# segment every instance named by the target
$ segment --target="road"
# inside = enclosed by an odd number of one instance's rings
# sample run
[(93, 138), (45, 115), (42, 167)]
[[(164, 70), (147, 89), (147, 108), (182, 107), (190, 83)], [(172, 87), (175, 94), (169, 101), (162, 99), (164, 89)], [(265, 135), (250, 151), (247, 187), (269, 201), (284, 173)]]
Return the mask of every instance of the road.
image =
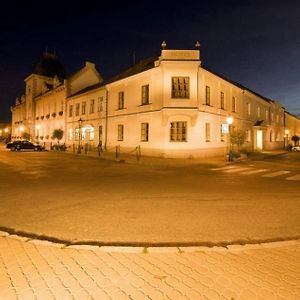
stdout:
[(300, 153), (294, 153), (257, 160), (250, 160), (229, 164), (222, 162), (183, 161), (156, 159), (138, 163), (120, 163), (112, 161), (63, 153), (47, 152), (11, 152), (1, 147), (0, 154), (0, 189), (1, 193), (0, 222), (2, 229), (19, 231), (71, 242), (97, 242), (101, 244), (120, 245), (220, 245), (291, 239), (297, 239), (300, 235)]

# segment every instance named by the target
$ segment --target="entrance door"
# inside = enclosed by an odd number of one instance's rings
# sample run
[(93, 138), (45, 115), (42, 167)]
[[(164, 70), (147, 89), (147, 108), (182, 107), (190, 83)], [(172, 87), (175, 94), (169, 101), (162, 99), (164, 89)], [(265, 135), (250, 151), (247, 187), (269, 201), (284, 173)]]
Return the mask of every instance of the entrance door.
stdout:
[(256, 149), (258, 150), (262, 150), (263, 148), (263, 131), (261, 130), (257, 130), (256, 143)]

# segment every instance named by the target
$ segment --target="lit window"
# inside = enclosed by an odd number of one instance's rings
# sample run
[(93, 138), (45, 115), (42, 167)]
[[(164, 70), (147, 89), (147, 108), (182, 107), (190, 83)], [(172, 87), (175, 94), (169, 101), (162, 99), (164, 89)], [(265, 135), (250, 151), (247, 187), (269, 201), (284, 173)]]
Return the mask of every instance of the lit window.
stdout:
[(118, 97), (118, 109), (124, 109), (124, 92), (122, 91), (123, 92), (119, 92)]
[(75, 131), (75, 141), (78, 141), (79, 139), (79, 128), (76, 128)]
[(189, 98), (189, 77), (172, 77), (172, 98)]
[(149, 104), (149, 85), (146, 85), (142, 86), (142, 105), (146, 105)]
[(171, 122), (170, 133), (170, 141), (173, 142), (183, 142), (187, 141), (187, 122)]
[(261, 110), (260, 106), (257, 106), (257, 117), (259, 118), (261, 115)]
[(225, 109), (225, 97), (224, 92), (221, 92), (220, 95), (220, 107), (221, 109)]
[(210, 123), (205, 123), (205, 132), (206, 142), (209, 142), (211, 139), (211, 137), (210, 130), (211, 132), (210, 127)]
[(72, 128), (69, 128), (68, 131), (68, 139), (70, 142), (73, 138), (73, 133)]
[(266, 116), (266, 122), (269, 122), (269, 113), (268, 109), (266, 109), (266, 113), (265, 118)]
[(249, 103), (247, 103), (247, 113), (249, 117), (251, 114), (251, 104)]
[(123, 141), (124, 137), (124, 125), (119, 124), (118, 127), (118, 141)]
[(251, 142), (251, 130), (246, 130), (246, 140), (247, 142)]
[(149, 135), (148, 137), (149, 131), (149, 124), (147, 123), (141, 123), (141, 141), (146, 142), (148, 142), (148, 139)]
[(206, 86), (205, 92), (206, 90), (205, 95), (205, 103), (206, 105), (210, 105), (211, 101), (210, 103), (210, 87), (208, 86)]

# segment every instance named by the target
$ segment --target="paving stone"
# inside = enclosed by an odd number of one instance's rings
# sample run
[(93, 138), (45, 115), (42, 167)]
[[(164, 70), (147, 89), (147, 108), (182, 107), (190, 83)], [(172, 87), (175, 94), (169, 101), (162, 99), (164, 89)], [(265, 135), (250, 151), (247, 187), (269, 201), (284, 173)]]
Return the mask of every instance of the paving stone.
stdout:
[(205, 297), (210, 300), (219, 300), (220, 298), (220, 294), (216, 291), (212, 289), (208, 289), (206, 293), (205, 292)]
[(300, 253), (300, 243), (282, 245), (278, 247), (260, 247), (256, 249), (244, 249), (240, 251), (223, 251), (159, 252), (143, 254), (138, 253), (92, 251), (88, 249), (60, 249), (43, 244), (28, 242), (6, 237), (0, 237), (0, 299), (16, 299), (17, 294), (29, 299), (75, 299), (127, 300), (138, 299), (156, 300), (163, 299), (200, 299), (221, 299), (225, 300), (260, 299), (296, 300), (300, 293), (299, 283), (300, 273), (299, 263)]

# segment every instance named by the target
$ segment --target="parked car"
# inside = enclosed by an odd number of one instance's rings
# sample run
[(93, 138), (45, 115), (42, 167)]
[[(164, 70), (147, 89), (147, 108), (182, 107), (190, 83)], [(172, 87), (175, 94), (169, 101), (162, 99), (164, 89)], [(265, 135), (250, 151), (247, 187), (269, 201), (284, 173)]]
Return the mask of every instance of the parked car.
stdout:
[(43, 147), (41, 145), (32, 143), (32, 142), (24, 140), (20, 141), (15, 141), (10, 144), (7, 148), (10, 148), (12, 152), (13, 151), (30, 150), (38, 151), (42, 151), (43, 149)]
[(292, 151), (300, 151), (300, 146), (293, 146), (292, 149)]

